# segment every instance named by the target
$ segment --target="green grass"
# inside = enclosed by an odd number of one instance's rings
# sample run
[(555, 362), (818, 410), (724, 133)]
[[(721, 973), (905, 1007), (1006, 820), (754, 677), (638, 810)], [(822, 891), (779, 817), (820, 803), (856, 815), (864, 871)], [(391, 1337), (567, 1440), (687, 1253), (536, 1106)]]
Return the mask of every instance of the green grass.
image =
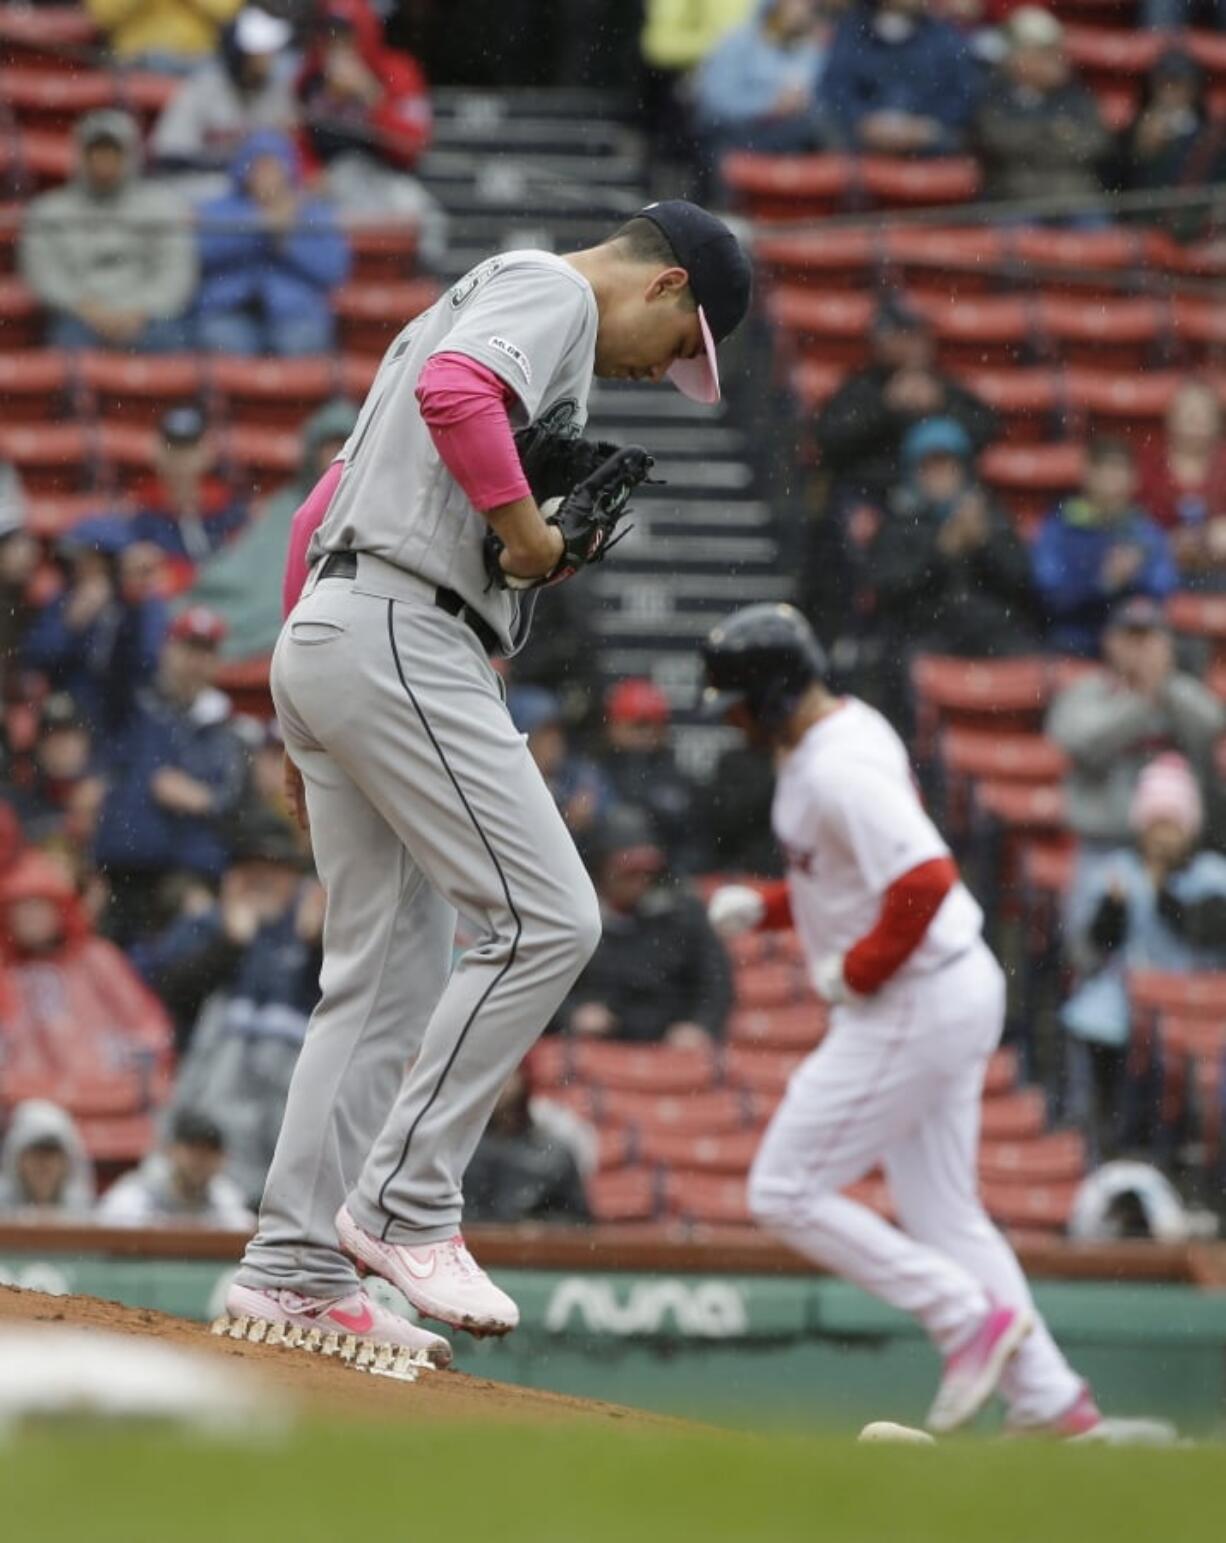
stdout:
[(280, 1443), (255, 1449), (142, 1434), (31, 1433), (0, 1449), (0, 1537), (16, 1543), (388, 1543), (419, 1539), (446, 1543), (722, 1543), (830, 1540), (834, 1543), (1180, 1543), (1219, 1543), (1226, 1534), (1226, 1453), (1220, 1448), (1170, 1450), (1094, 1449), (964, 1441), (936, 1449), (861, 1448), (848, 1441), (594, 1428), (440, 1427), (429, 1429), (348, 1426), (305, 1428)]

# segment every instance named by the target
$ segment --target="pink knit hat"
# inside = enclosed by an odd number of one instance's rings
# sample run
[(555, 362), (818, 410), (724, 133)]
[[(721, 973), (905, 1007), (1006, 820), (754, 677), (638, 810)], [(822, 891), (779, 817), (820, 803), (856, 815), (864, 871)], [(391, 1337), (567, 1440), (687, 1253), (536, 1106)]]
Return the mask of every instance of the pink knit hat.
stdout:
[(1203, 803), (1197, 780), (1188, 761), (1178, 753), (1166, 753), (1155, 758), (1141, 772), (1130, 804), (1130, 825), (1139, 832), (1157, 820), (1166, 819), (1180, 826), (1192, 839), (1199, 835), (1204, 821)]

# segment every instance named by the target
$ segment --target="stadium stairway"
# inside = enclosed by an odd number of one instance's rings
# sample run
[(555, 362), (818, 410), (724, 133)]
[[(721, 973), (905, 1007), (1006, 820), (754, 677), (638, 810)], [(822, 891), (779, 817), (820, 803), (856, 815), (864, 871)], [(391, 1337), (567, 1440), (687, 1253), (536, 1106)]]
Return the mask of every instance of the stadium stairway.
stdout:
[[(783, 544), (752, 429), (735, 394), (712, 410), (659, 387), (598, 383), (591, 400), (591, 433), (625, 442), (641, 442), (655, 454), (662, 484), (647, 488), (634, 500), (634, 531), (612, 562), (586, 580), (586, 593), (599, 597), (593, 619), (602, 676), (649, 675), (671, 698), (676, 714), (678, 754), (689, 772), (704, 775), (725, 742), (726, 731), (696, 722), (697, 643), (717, 618), (739, 604), (781, 596), (787, 581), (778, 575)], [(630, 103), (616, 94), (562, 89), (499, 92), (446, 88), (436, 92), (436, 142), (421, 166), (422, 179), (448, 210), (451, 226), (445, 278), (455, 278), (492, 251), (536, 245), (563, 252), (599, 240), (648, 198), (643, 140), (632, 124)]]

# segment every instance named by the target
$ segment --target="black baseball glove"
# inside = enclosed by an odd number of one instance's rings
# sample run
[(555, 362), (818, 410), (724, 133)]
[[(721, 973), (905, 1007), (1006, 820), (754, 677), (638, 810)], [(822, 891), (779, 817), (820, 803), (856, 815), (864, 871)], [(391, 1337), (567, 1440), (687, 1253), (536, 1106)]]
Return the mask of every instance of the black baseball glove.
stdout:
[[(561, 582), (590, 564), (601, 561), (621, 537), (613, 535), (635, 489), (647, 480), (654, 460), (641, 446), (618, 447), (587, 442), (587, 450), (605, 452), (588, 474), (563, 496), (559, 505), (546, 514), (547, 522), (561, 530), (564, 550), (552, 571), (534, 579), (521, 579), (505, 574), (499, 559), (504, 545), (492, 530), (485, 539), (485, 566), (491, 583), (501, 588), (530, 589)], [(532, 475), (525, 462), (525, 472), (532, 484)]]
[(542, 507), (553, 498), (564, 498), (621, 447), (614, 443), (560, 435), (538, 423), (515, 432), (514, 440), (523, 470), (537, 504)]

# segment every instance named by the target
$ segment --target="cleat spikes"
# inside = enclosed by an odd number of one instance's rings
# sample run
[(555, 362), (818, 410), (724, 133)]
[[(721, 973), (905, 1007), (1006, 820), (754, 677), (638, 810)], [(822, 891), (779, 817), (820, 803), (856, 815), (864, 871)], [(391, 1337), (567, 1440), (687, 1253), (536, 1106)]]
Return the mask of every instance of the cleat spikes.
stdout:
[(305, 1337), (304, 1332), (299, 1325), (285, 1325), (284, 1342), (289, 1348), (299, 1348), (303, 1343)]
[(351, 1334), (344, 1337), (340, 1342), (339, 1353), (340, 1358), (347, 1364), (352, 1364), (357, 1353), (358, 1342), (355, 1336)]
[(247, 1338), (251, 1343), (260, 1343), (264, 1342), (272, 1326), (265, 1319), (252, 1319)]
[(211, 1334), (215, 1336), (224, 1336), (229, 1332), (230, 1320), (227, 1315), (222, 1315), (211, 1322), (210, 1329)]
[(371, 1365), (374, 1358), (374, 1345), (368, 1340), (360, 1340), (354, 1364), (358, 1369), (368, 1369)]
[(394, 1358), (393, 1348), (388, 1344), (384, 1343), (377, 1345), (372, 1370), (382, 1373), (386, 1373), (390, 1367)]
[(273, 1323), (266, 1336), (265, 1344), (278, 1346), (287, 1343), (286, 1326), (281, 1323)]
[(340, 1347), (340, 1336), (334, 1331), (326, 1334), (320, 1347), (322, 1355), (326, 1357), (336, 1357)]
[(302, 1346), (308, 1353), (314, 1353), (319, 1351), (323, 1343), (324, 1335), (318, 1328), (313, 1328), (306, 1333)]
[(246, 1315), (230, 1320), (229, 1335), (231, 1339), (240, 1340), (245, 1338), (251, 1321)]
[(390, 1375), (402, 1379), (412, 1381), (417, 1379), (419, 1362), (415, 1354), (405, 1346), (397, 1354), (390, 1369)]

